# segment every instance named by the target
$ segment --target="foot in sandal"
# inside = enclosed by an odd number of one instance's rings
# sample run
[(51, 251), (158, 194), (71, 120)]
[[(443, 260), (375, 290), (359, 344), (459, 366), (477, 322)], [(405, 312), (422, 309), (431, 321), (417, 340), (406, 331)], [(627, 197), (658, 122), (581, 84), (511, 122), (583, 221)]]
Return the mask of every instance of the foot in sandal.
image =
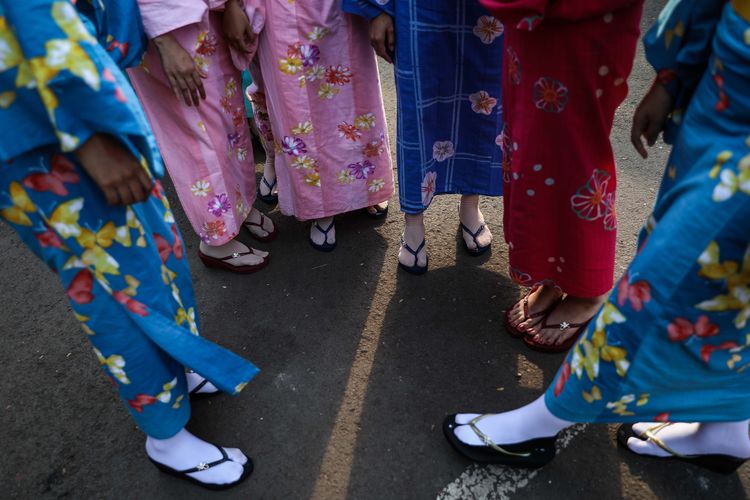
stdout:
[(223, 245), (217, 246), (210, 246), (201, 241), (199, 248), (199, 256), (207, 267), (219, 268), (240, 273), (249, 273), (259, 270), (267, 264), (269, 256), (268, 252), (261, 251), (256, 249), (250, 248), (235, 239)]
[(251, 211), (243, 223), (243, 224), (255, 239), (264, 242), (271, 242), (277, 235), (277, 231), (271, 219), (255, 208), (252, 208)]

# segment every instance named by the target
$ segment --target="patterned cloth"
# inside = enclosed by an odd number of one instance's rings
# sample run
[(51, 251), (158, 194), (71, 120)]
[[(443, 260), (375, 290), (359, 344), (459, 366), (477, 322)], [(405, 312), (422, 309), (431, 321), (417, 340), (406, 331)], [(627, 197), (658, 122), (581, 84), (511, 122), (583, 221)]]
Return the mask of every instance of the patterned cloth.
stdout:
[(369, 40), (367, 24), (360, 18), (342, 13), (340, 0), (322, 0), (315, 2), (264, 0), (248, 0), (246, 4), (265, 9), (268, 28), (261, 33), (257, 58), (259, 73), (250, 68), (268, 109), (255, 111), (270, 117), (271, 131), (265, 135), (274, 144), (280, 208), (283, 213), (304, 220), (324, 218), (378, 204), (388, 200), (393, 192), (393, 175), (377, 65)]
[(502, 45), (504, 26), (475, 1), (461, 0), (448, 2), (437, 0), (343, 0), (344, 10), (372, 19), (384, 12), (393, 17), (396, 30), (395, 73), (398, 98), (398, 141), (399, 193), (402, 212), (418, 214), (430, 205), (433, 195), (446, 193), (502, 195), (502, 154), (498, 140), (502, 129)]
[(505, 65), (503, 95), (505, 129), (500, 140), (504, 154), (504, 234), (508, 244), (511, 277), (521, 285), (549, 284), (558, 286), (571, 296), (594, 297), (607, 293), (613, 285), (616, 236), (616, 182), (615, 161), (609, 138), (615, 111), (627, 94), (627, 78), (631, 70), (639, 34), (642, 0), (609, 0), (605, 1), (575, 0), (552, 2), (548, 0), (482, 0), (505, 24)]
[[(698, 67), (707, 67), (690, 102), (672, 152), (652, 217), (641, 234), (641, 249), (591, 327), (570, 352), (546, 395), (547, 406), (558, 417), (574, 421), (608, 422), (663, 421), (738, 421), (750, 417), (750, 200), (750, 72), (750, 1), (743, 0), (748, 12), (745, 21), (728, 5), (709, 44), (714, 49)], [(698, 9), (701, 2), (686, 1), (670, 15), (661, 17), (647, 38), (649, 54), (666, 54), (650, 44), (673, 45), (689, 50), (691, 44), (682, 36), (695, 26), (686, 26), (691, 21), (705, 22), (718, 16), (690, 17), (690, 5)], [(656, 69), (676, 69), (686, 55), (676, 47), (668, 58), (649, 59)], [(686, 29), (674, 31), (681, 23)]]
[[(163, 71), (158, 49), (151, 44), (140, 67), (129, 70), (131, 81), (140, 98), (157, 139), (159, 146), (182, 206), (196, 234), (208, 245), (222, 245), (232, 240), (239, 234), (255, 200), (256, 192), (255, 169), (251, 139), (245, 112), (241, 70), (233, 64), (233, 54), (224, 38), (220, 13), (215, 10), (223, 7), (223, 2), (198, 0), (181, 1), (177, 8), (170, 2), (155, 2), (151, 0), (139, 0), (147, 32), (151, 39), (168, 31), (190, 55), (207, 78), (202, 79), (207, 98), (197, 107), (188, 106), (176, 98)], [(259, 31), (262, 27), (262, 16), (254, 16), (254, 10), (248, 13)], [(249, 54), (244, 63), (245, 68), (249, 61)]]
[[(128, 207), (107, 205), (101, 192), (71, 154), (66, 154), (95, 133), (105, 132), (119, 138), (147, 168), (158, 171), (158, 153), (150, 147), (154, 142), (133, 92), (119, 67), (86, 28), (75, 8), (67, 1), (39, 0), (0, 0), (0, 73), (0, 120), (4, 129), (0, 147), (0, 216), (18, 232), (20, 238), (60, 277), (73, 311), (95, 348), (95, 354), (119, 391), (139, 427), (149, 435), (160, 439), (175, 435), (190, 417), (184, 370), (190, 366), (222, 390), (236, 394), (257, 372), (257, 367), (197, 335), (199, 330), (189, 271), (181, 240), (166, 198), (158, 182), (148, 200)], [(85, 21), (93, 30), (97, 19), (118, 19), (133, 30), (140, 25), (137, 17), (120, 17), (101, 12)], [(117, 38), (114, 55), (128, 53), (129, 38)], [(25, 135), (26, 119), (41, 128), (36, 138)], [(108, 9), (110, 2), (93, 2), (96, 9)], [(121, 2), (112, 2), (113, 13), (120, 12)], [(108, 26), (96, 26), (98, 36)]]

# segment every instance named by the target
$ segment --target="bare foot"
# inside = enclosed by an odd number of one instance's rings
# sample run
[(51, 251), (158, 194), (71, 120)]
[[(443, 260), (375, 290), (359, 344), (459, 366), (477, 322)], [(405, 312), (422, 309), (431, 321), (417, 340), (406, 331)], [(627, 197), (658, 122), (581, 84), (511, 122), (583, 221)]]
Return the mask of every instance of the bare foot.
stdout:
[(567, 295), (562, 301), (552, 312), (546, 320), (547, 328), (542, 328), (542, 322), (526, 330), (527, 335), (533, 337), (537, 343), (548, 345), (559, 345), (578, 333), (581, 328), (574, 326), (591, 320), (596, 314), (606, 299), (606, 295), (593, 298), (584, 298)]
[(253, 252), (246, 255), (241, 255), (224, 261), (233, 266), (254, 266), (262, 263), (269, 254), (266, 252), (255, 249), (251, 249), (242, 243), (235, 239), (223, 245), (217, 246), (210, 246), (201, 241), (199, 248), (201, 252), (211, 257), (222, 259), (235, 254), (240, 254), (252, 251)]
[[(462, 196), (459, 212), (459, 216), (461, 223), (469, 229), (474, 235), (485, 222), (483, 215), (479, 207), (479, 195)], [(491, 244), (493, 238), (489, 228), (485, 225), (484, 229), (475, 237), (480, 247), (485, 247)], [(462, 229), (462, 235), (469, 249), (473, 250), (477, 249), (477, 245), (472, 236)]]
[(377, 216), (382, 213), (387, 209), (389, 204), (388, 201), (386, 201), (379, 204), (367, 207), (366, 209), (369, 214), (373, 216)]
[(409, 246), (412, 250), (417, 251), (417, 256), (416, 261), (413, 253), (407, 250), (403, 243), (399, 250), (398, 259), (400, 263), (407, 267), (412, 267), (416, 265), (424, 268), (427, 264), (427, 254), (426, 247), (422, 247), (419, 251), (418, 249), (425, 239), (425, 229), (422, 215), (412, 215), (406, 214), (406, 221), (403, 236), (404, 243)]
[(535, 316), (545, 311), (561, 298), (562, 292), (558, 287), (546, 286), (539, 286), (534, 290), (532, 290), (527, 299), (529, 317), (526, 316), (524, 309), (524, 300), (518, 301), (509, 312), (509, 321), (512, 327), (524, 331), (537, 325), (542, 320)]

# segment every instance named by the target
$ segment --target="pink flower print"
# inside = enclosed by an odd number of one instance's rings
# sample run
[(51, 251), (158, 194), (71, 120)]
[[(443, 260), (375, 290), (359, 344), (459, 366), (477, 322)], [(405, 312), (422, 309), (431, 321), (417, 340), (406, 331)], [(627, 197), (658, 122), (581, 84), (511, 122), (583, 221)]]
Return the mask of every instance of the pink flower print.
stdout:
[(568, 90), (566, 86), (560, 82), (551, 78), (545, 77), (541, 77), (535, 82), (534, 87), (533, 99), (536, 107), (546, 112), (552, 112), (559, 113), (564, 109), (569, 99)]
[(299, 57), (302, 62), (303, 66), (307, 68), (314, 66), (318, 62), (320, 58), (320, 51), (317, 45), (301, 45), (299, 48)]
[(340, 65), (330, 66), (326, 69), (326, 81), (330, 84), (339, 86), (347, 84), (351, 81), (352, 75), (350, 68), (346, 66)]
[(215, 221), (205, 222), (202, 227), (205, 237), (204, 241), (217, 240), (227, 232), (226, 226), (224, 220), (219, 219)]
[(296, 42), (296, 43), (289, 45), (288, 44), (287, 57), (301, 59), (302, 56), (301, 51), (302, 44), (300, 42)]
[(428, 171), (425, 175), (421, 184), (422, 203), (425, 207), (429, 206), (431, 202), (436, 191), (437, 172), (433, 171)]
[(361, 162), (353, 163), (348, 166), (350, 173), (354, 178), (359, 179), (367, 179), (375, 170), (375, 166), (368, 160), (364, 160)]
[(379, 139), (371, 141), (363, 146), (362, 152), (364, 156), (372, 158), (380, 156), (384, 151), (384, 139), (382, 135)]
[(500, 135), (496, 137), (496, 143), (501, 149), (503, 156), (502, 160), (503, 176), (504, 182), (511, 182), (512, 160), (512, 140), (507, 125), (505, 125)]
[(610, 231), (614, 231), (617, 227), (617, 215), (615, 199), (615, 193), (608, 193), (605, 198), (604, 203), (605, 204), (604, 225), (605, 230)]
[(475, 113), (487, 115), (490, 115), (492, 111), (497, 104), (497, 99), (493, 98), (486, 91), (482, 90), (472, 94), (468, 97), (472, 104), (472, 109)]
[(683, 342), (694, 336), (701, 338), (705, 338), (718, 335), (720, 330), (716, 324), (712, 323), (707, 315), (701, 315), (694, 325), (686, 319), (681, 317), (676, 318), (673, 322), (668, 325), (668, 337), (671, 342)]
[(213, 214), (214, 216), (219, 217), (226, 213), (231, 209), (231, 205), (229, 201), (226, 193), (221, 193), (223, 194), (216, 195), (213, 199), (208, 202), (208, 212)]
[(206, 32), (201, 32), (198, 37), (198, 42), (196, 48), (196, 53), (205, 56), (209, 56), (213, 55), (216, 51), (217, 47), (217, 40), (216, 36), (212, 33)]
[(340, 137), (348, 139), (352, 141), (357, 141), (361, 137), (361, 133), (356, 126), (345, 122), (343, 122), (337, 126), (339, 133)]
[(625, 274), (619, 283), (617, 299), (619, 305), (624, 306), (629, 301), (632, 309), (637, 312), (641, 311), (644, 304), (650, 302), (651, 298), (651, 291), (650, 284), (644, 280), (640, 280), (630, 284), (629, 281), (629, 275)]
[(246, 116), (241, 108), (237, 108), (232, 114), (232, 118), (233, 124), (235, 128), (240, 128), (246, 121)]
[(609, 173), (603, 170), (597, 169), (593, 173), (588, 182), (577, 190), (576, 194), (571, 197), (571, 203), (573, 211), (582, 219), (590, 221), (596, 220), (604, 216), (606, 211), (605, 200), (607, 194), (608, 184), (611, 177)]
[(454, 156), (455, 152), (453, 143), (450, 141), (436, 141), (433, 146), (433, 157), (436, 161), (441, 162), (449, 158)]
[(473, 29), (473, 33), (478, 37), (479, 37), (484, 44), (491, 44), (495, 39), (503, 34), (504, 30), (503, 24), (493, 16), (486, 15), (480, 17)]
[(288, 136), (285, 136), (282, 142), (282, 151), (289, 155), (294, 156), (299, 156), (299, 155), (307, 152), (306, 145), (301, 139)]
[(520, 60), (515, 50), (510, 46), (508, 46), (506, 51), (507, 55), (508, 72), (511, 82), (515, 85), (519, 85), (521, 82), (521, 65)]
[(514, 283), (527, 286), (531, 285), (533, 280), (530, 274), (527, 273), (516, 268), (509, 268), (509, 275)]

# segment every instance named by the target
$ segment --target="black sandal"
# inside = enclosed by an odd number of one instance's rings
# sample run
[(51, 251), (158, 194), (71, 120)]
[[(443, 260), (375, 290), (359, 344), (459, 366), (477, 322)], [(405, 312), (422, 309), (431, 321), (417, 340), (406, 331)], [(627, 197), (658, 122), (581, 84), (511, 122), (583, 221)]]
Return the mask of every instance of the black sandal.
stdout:
[(210, 490), (223, 490), (231, 488), (246, 480), (252, 474), (254, 467), (252, 460), (248, 457), (247, 463), (242, 466), (244, 470), (241, 476), (234, 482), (222, 484), (205, 483), (186, 474), (200, 472), (216, 466), (226, 462), (234, 462), (227, 454), (223, 448), (210, 443), (218, 449), (222, 456), (221, 459), (209, 463), (203, 462), (199, 463), (196, 467), (180, 471), (158, 462), (149, 457), (149, 459), (160, 471), (172, 476), (189, 481), (195, 484)]
[(319, 245), (313, 241), (311, 237), (309, 237), (309, 241), (312, 247), (319, 251), (324, 252), (330, 252), (334, 250), (337, 246), (337, 242), (332, 243), (328, 243), (328, 234), (335, 226), (335, 221), (332, 221), (328, 228), (324, 230), (317, 221), (312, 225), (324, 235), (324, 243)]
[[(443, 431), (447, 440), (458, 453), (475, 462), (491, 464), (499, 464), (517, 468), (540, 468), (554, 459), (556, 452), (555, 444), (557, 436), (538, 438), (519, 443), (501, 446), (496, 444), (475, 425), (488, 415), (481, 415), (473, 419), (467, 424), (457, 424), (455, 420), (457, 414), (453, 414), (446, 417), (443, 423)], [(481, 445), (469, 445), (463, 442), (456, 436), (454, 430), (460, 425), (468, 425), (485, 444)]]
[(399, 261), (399, 267), (409, 273), (415, 275), (421, 275), (425, 274), (428, 270), (429, 266), (429, 255), (426, 255), (426, 262), (425, 266), (418, 266), (418, 253), (425, 247), (426, 241), (424, 238), (421, 243), (418, 247), (416, 251), (409, 246), (402, 237), (401, 242), (402, 247), (412, 254), (414, 257), (414, 265), (410, 267), (405, 265)]
[(261, 183), (266, 185), (269, 189), (269, 195), (263, 195), (260, 190), (260, 186), (258, 186), (258, 199), (264, 203), (271, 205), (276, 205), (278, 202), (278, 194), (274, 194), (273, 191), (277, 184), (277, 180), (276, 177), (271, 185), (264, 176), (262, 176)]
[(487, 252), (491, 247), (491, 243), (484, 246), (480, 246), (477, 238), (486, 228), (486, 224), (482, 223), (476, 232), (472, 232), (467, 226), (460, 222), (460, 224), (462, 231), (470, 235), (475, 243), (476, 248), (472, 249), (467, 244), (465, 239), (462, 236), (462, 240), (464, 244), (464, 247), (468, 254), (472, 256), (480, 256)]
[(221, 391), (209, 392), (199, 392), (205, 385), (209, 383), (208, 379), (204, 378), (202, 381), (191, 390), (189, 392), (189, 397), (191, 401), (195, 401), (209, 398), (214, 397), (221, 394)]
[[(383, 208), (378, 205), (373, 205), (364, 209), (366, 213), (370, 218), (377, 219), (381, 219), (387, 217), (389, 205)], [(374, 212), (369, 211), (372, 209)]]
[[(260, 213), (260, 223), (248, 221), (243, 222), (243, 225), (247, 228), (250, 233), (251, 237), (259, 241), (264, 242), (271, 242), (277, 237), (278, 233), (277, 229), (274, 224), (273, 230), (269, 231), (263, 226), (264, 219), (268, 219), (273, 225), (273, 221), (263, 213)], [(250, 227), (257, 227), (269, 234), (265, 236), (260, 236), (254, 233), (250, 229)]]
[[(632, 428), (632, 424), (623, 424), (618, 427), (617, 432), (617, 440), (619, 445), (634, 454), (643, 457), (661, 460), (676, 460), (698, 466), (720, 474), (730, 474), (734, 472), (748, 460), (721, 454), (691, 455), (683, 455), (676, 452), (669, 447), (660, 439), (655, 435), (658, 431), (672, 424), (670, 423), (661, 423), (650, 428), (642, 435), (636, 435)], [(627, 443), (630, 437), (652, 442), (660, 448), (671, 455), (667, 457), (661, 457), (645, 454), (639, 454), (630, 449)]]

